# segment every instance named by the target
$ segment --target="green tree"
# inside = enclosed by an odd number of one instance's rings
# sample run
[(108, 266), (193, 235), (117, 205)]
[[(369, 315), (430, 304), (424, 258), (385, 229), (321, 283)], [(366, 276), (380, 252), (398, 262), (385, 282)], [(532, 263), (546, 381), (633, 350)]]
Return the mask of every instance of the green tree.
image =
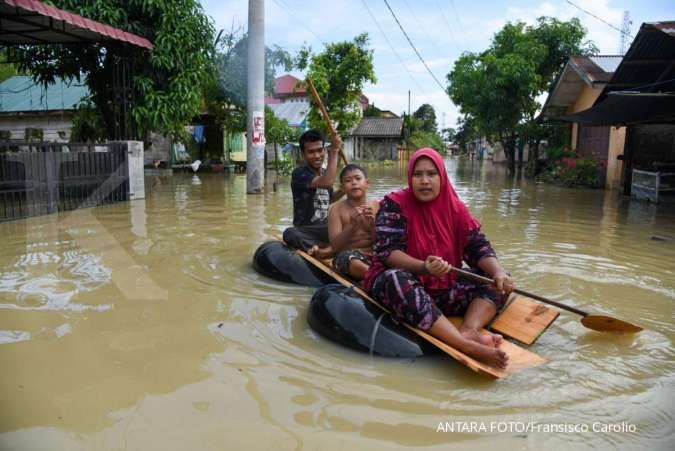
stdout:
[(447, 153), (446, 147), (438, 133), (434, 132), (430, 132), (423, 130), (417, 130), (410, 135), (409, 140), (412, 149), (418, 149), (426, 147), (432, 148), (444, 155)]
[(545, 57), (539, 62), (538, 71), (542, 77), (542, 90), (549, 90), (553, 88), (560, 72), (571, 55), (586, 55), (597, 54), (600, 50), (590, 41), (584, 41), (586, 32), (578, 18), (573, 18), (569, 21), (561, 21), (555, 18), (547, 17), (539, 17), (535, 26), (529, 28), (528, 32), (540, 43), (546, 47)]
[(78, 105), (73, 117), (70, 141), (79, 143), (82, 142), (91, 142), (95, 143), (105, 139), (105, 124), (103, 118), (93, 104), (90, 98), (84, 98)]
[(457, 132), (455, 135), (455, 140), (458, 145), (463, 152), (467, 152), (467, 143), (471, 142), (480, 137), (480, 133), (476, 128), (472, 119), (468, 117), (464, 116), (458, 120), (457, 127)]
[(455, 137), (457, 133), (455, 129), (451, 127), (447, 127), (442, 130), (442, 136), (444, 140), (448, 142), (452, 142), (455, 141)]
[(272, 109), (268, 105), (265, 108), (265, 130), (266, 140), (268, 143), (272, 143), (276, 145), (283, 145), (289, 142), (299, 141), (300, 130), (290, 126), (287, 120), (283, 119), (277, 118)]
[[(376, 78), (373, 67), (373, 50), (368, 49), (368, 35), (364, 33), (351, 40), (327, 44), (323, 52), (314, 55), (309, 48), (302, 49), (297, 59), (297, 65), (300, 70), (308, 69), (307, 75), (313, 82), (340, 134), (344, 137), (348, 131), (360, 120), (361, 116), (359, 101), (364, 83), (369, 81), (375, 84)], [(328, 131), (317, 105), (312, 100), (312, 106), (308, 116), (310, 126)]]
[[(597, 53), (599, 51), (591, 41), (584, 41), (585, 31), (576, 17), (568, 22), (561, 21), (555, 18), (539, 18), (535, 27), (530, 28), (529, 32), (537, 41), (544, 44), (547, 50), (546, 55), (540, 62), (538, 72), (542, 75), (540, 88), (542, 92), (552, 90), (562, 69), (571, 55), (584, 55)], [(539, 171), (539, 148), (542, 141), (546, 140), (551, 145), (564, 144), (563, 140), (569, 137), (568, 126), (552, 121), (540, 120), (536, 117), (526, 117), (520, 127), (520, 137), (529, 147), (528, 175), (535, 176)]]
[(420, 129), (420, 121), (411, 115), (407, 115), (404, 111), (403, 115), (404, 123), (404, 129), (408, 136), (412, 135), (416, 131)]
[[(14, 76), (18, 74), (15, 67), (13, 63), (2, 63), (0, 66), (0, 82), (2, 82), (9, 78)], [(0, 52), (0, 60), (7, 60), (7, 53), (5, 49), (1, 49)]]
[(371, 104), (364, 110), (363, 115), (365, 117), (381, 117), (382, 111), (373, 104)]
[(155, 45), (152, 51), (135, 46), (115, 42), (107, 44), (42, 45), (22, 47), (18, 53), (20, 70), (32, 74), (35, 80), (44, 84), (52, 83), (57, 76), (66, 79), (85, 79), (93, 101), (106, 123), (108, 138), (113, 134), (115, 111), (120, 107), (113, 89), (113, 74), (123, 55), (133, 58), (132, 82), (135, 92), (135, 101), (131, 113), (141, 135), (151, 131), (162, 131), (176, 135), (182, 133), (183, 127), (199, 112), (203, 88), (213, 73), (211, 64), (214, 31), (211, 21), (197, 0), (52, 0), (55, 6), (147, 38)]
[[(218, 83), (224, 94), (230, 101), (234, 105), (245, 108), (247, 101), (247, 68), (248, 34), (237, 38), (236, 34), (229, 34), (219, 40), (218, 50), (215, 56)], [(265, 81), (264, 86), (266, 94), (272, 94), (274, 90), (274, 83), (276, 76), (276, 67), (283, 67), (287, 72), (293, 68), (293, 61), (291, 55), (279, 46), (274, 46), (265, 48)]]
[[(471, 118), (475, 127), (489, 138), (500, 140), (506, 152), (510, 171), (515, 170), (515, 149), (519, 123), (527, 115), (533, 115), (537, 105), (535, 95), (541, 82), (540, 77), (537, 73), (535, 61), (544, 53), (544, 47), (522, 33), (524, 24), (520, 23), (515, 25), (508, 23), (500, 33), (508, 34), (511, 38), (507, 42), (517, 39), (518, 52), (501, 54), (500, 48), (491, 48), (481, 54), (464, 53), (457, 61), (453, 70), (448, 76), (449, 85), (448, 92), (454, 102), (460, 106), (461, 112)], [(499, 32), (494, 41), (499, 38)]]
[(420, 130), (432, 133), (437, 133), (437, 127), (436, 116), (434, 108), (429, 104), (424, 103), (413, 113), (413, 117), (418, 121), (418, 126)]
[(270, 106), (265, 106), (265, 132), (267, 142), (274, 145), (275, 155), (275, 167), (278, 172), (290, 173), (295, 166), (295, 162), (291, 160), (285, 161), (278, 161), (279, 146), (284, 145), (289, 142), (297, 142), (301, 133), (301, 129), (291, 127), (287, 121), (283, 119), (277, 118)]
[(471, 122), (473, 128), (490, 139), (495, 139), (501, 142), (507, 156), (509, 171), (515, 171), (515, 151), (518, 138), (526, 139), (524, 133), (532, 133), (537, 124), (531, 124), (540, 105), (535, 98), (553, 84), (565, 61), (574, 54), (584, 54), (596, 50), (593, 45), (583, 41), (585, 31), (577, 18), (566, 22), (541, 16), (535, 25), (528, 26), (522, 22), (508, 23), (494, 36), (489, 48), (480, 54), (466, 53), (461, 56), (448, 76), (449, 85), (448, 90), (449, 95)]
[[(208, 111), (216, 116), (216, 120), (227, 130), (233, 132), (241, 132), (246, 131), (247, 76), (247, 59), (248, 39), (247, 35), (240, 36), (234, 31), (224, 35), (218, 40), (216, 52), (214, 56), (216, 76), (208, 85), (204, 93), (205, 102)], [(289, 53), (278, 46), (265, 48), (265, 94), (272, 94), (274, 90), (274, 83), (276, 76), (276, 70), (280, 67), (287, 71), (292, 69), (293, 61)]]

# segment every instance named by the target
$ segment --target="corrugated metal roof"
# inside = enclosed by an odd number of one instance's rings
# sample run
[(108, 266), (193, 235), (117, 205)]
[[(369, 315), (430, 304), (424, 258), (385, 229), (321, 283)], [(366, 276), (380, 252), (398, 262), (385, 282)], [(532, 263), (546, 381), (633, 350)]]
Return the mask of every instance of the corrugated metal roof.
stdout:
[(675, 95), (660, 93), (633, 93), (613, 92), (608, 95), (606, 99), (589, 109), (572, 115), (563, 116), (558, 118), (564, 121), (596, 125), (621, 125), (644, 124), (670, 124), (675, 123)]
[(621, 63), (595, 103), (596, 105), (603, 100), (609, 92), (633, 90), (657, 92), (675, 92), (675, 39), (675, 20), (650, 23), (643, 23), (639, 31), (625, 55)]
[(553, 90), (549, 94), (540, 114), (544, 117), (556, 116), (565, 112), (567, 108), (575, 103), (586, 84), (591, 86), (608, 82), (612, 77), (614, 69), (620, 64), (622, 57), (615, 55), (597, 55), (593, 56), (576, 56), (570, 57), (558, 78)]
[[(49, 42), (65, 42), (104, 41), (112, 39), (129, 43), (152, 50), (154, 45), (147, 39), (122, 30), (43, 3), (36, 0), (0, 0), (0, 10), (3, 16), (3, 22), (2, 27), (3, 33), (0, 37), (0, 42), (12, 44), (29, 44)], [(34, 28), (25, 28), (30, 25)]]
[(611, 75), (617, 68), (621, 62), (624, 56), (618, 55), (595, 55), (588, 58), (606, 73)]
[[(609, 81), (614, 71), (624, 57), (616, 55), (596, 55), (594, 56), (574, 56), (569, 59), (573, 69), (588, 83), (601, 83)], [(612, 68), (611, 71), (606, 69)]]
[(287, 120), (290, 126), (299, 127), (304, 126), (310, 106), (309, 102), (299, 101), (298, 102), (293, 101), (266, 105), (271, 108), (277, 118)]
[(88, 86), (75, 82), (67, 83), (60, 79), (46, 88), (34, 82), (30, 76), (14, 76), (0, 83), (0, 113), (25, 112), (64, 110), (73, 110), (82, 98), (89, 95)]
[(397, 138), (402, 136), (403, 124), (403, 118), (363, 118), (361, 122), (351, 134), (352, 136), (371, 137), (385, 137)]
[(665, 33), (675, 36), (675, 21), (663, 21), (659, 22), (655, 22), (645, 23), (645, 25), (653, 26), (654, 27), (664, 32)]
[(675, 119), (675, 78), (675, 21), (667, 22), (643, 23), (631, 46), (610, 80), (594, 103), (593, 107), (578, 113), (561, 117), (563, 120), (593, 124), (623, 125), (630, 124), (672, 124)]

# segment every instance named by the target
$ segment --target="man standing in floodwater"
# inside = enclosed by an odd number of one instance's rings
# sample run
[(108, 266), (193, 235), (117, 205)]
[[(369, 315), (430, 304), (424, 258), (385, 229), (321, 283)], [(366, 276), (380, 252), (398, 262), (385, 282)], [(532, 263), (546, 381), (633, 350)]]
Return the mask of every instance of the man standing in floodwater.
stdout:
[[(291, 185), (293, 197), (293, 226), (284, 231), (283, 238), (288, 245), (307, 251), (316, 245), (323, 247), (328, 245), (329, 241), (327, 220), (330, 201), (333, 193), (333, 185), (336, 180), (338, 155), (342, 146), (342, 141), (339, 135), (333, 137), (332, 146), (326, 152), (324, 138), (320, 131), (316, 129), (310, 129), (301, 135), (299, 142), (304, 164), (293, 171)], [(328, 161), (327, 168), (322, 167), (328, 152)]]

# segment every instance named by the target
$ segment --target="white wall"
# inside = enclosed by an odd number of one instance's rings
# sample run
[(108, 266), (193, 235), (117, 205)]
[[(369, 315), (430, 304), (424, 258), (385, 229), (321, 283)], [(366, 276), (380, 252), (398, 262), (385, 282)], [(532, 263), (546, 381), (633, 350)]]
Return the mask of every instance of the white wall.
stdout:
[(354, 157), (355, 139), (354, 137), (350, 136), (343, 143), (343, 150), (347, 159), (351, 162), (351, 161), (355, 159)]
[[(72, 113), (64, 113), (62, 114), (46, 114), (38, 115), (32, 114), (20, 115), (16, 114), (12, 115), (0, 115), (0, 130), (11, 132), (10, 139), (15, 140), (25, 140), (25, 128), (38, 128), (43, 130), (43, 140), (51, 142), (67, 142), (70, 140), (72, 125)], [(63, 132), (63, 137), (59, 136), (59, 132)]]

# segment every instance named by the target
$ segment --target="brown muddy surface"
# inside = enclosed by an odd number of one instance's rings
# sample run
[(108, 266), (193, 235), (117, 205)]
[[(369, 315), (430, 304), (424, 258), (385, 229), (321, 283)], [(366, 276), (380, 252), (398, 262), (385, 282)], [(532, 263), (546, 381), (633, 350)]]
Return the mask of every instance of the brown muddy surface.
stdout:
[[(647, 328), (637, 336), (606, 335), (584, 329), (576, 315), (564, 312), (531, 349), (550, 361), (545, 365), (496, 382), (483, 379), (447, 357), (384, 359), (350, 351), (317, 336), (306, 323), (306, 311), (313, 289), (279, 283), (254, 273), (250, 258), (260, 242), (291, 223), (290, 182), (282, 177), (279, 191), (246, 196), (245, 177), (211, 174), (146, 177), (147, 199), (0, 224), (0, 450), (60, 450), (385, 449), (413, 447), (479, 449), (603, 449), (610, 448), (671, 449), (675, 440), (675, 322), (675, 209), (632, 201), (607, 192), (560, 188), (507, 177), (500, 167), (461, 160), (448, 160), (451, 177), (520, 287), (579, 308), (628, 319)], [(371, 166), (372, 194), (381, 196), (405, 183), (400, 166)], [(538, 423), (539, 431), (521, 429)], [(452, 425), (461, 432), (443, 432)]]

